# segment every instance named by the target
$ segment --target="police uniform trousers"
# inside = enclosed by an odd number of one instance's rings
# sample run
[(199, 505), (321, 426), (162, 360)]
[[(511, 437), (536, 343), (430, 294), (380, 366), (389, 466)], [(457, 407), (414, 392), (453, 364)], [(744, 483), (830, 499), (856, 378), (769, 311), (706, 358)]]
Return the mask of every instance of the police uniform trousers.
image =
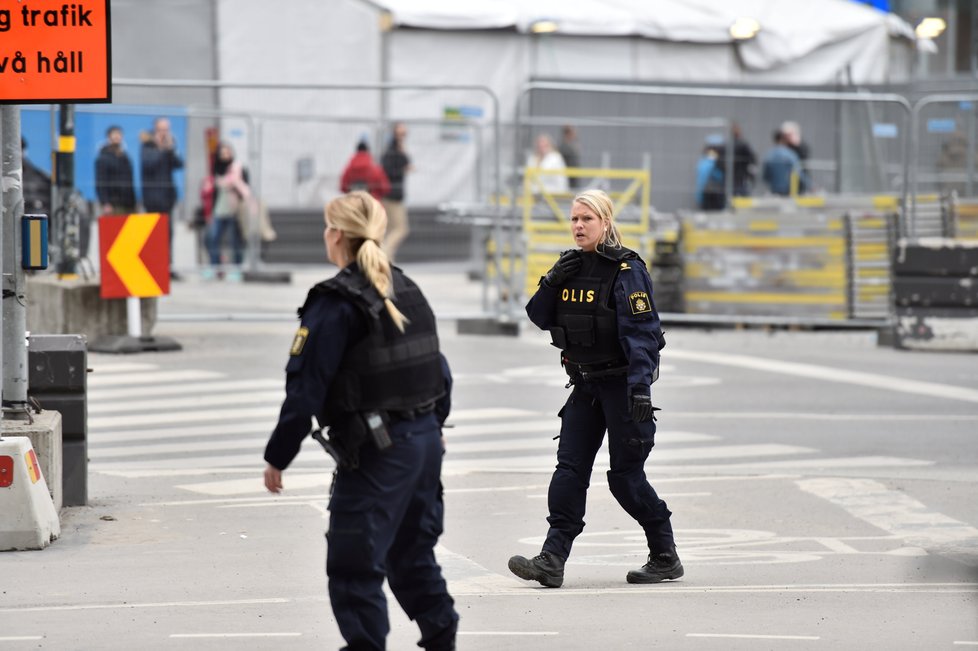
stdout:
[(452, 649), (458, 618), (433, 550), (442, 531), (444, 514), (440, 476), (443, 452), (439, 427), (433, 415), (428, 414), (413, 421), (395, 422), (389, 430), (394, 446), (380, 453), (369, 442), (361, 449), (359, 469), (338, 471), (330, 502), (326, 567), (331, 605), (339, 628), (351, 651), (383, 650), (389, 629), (386, 599), (382, 587), (386, 576), (391, 590), (408, 616), (417, 622), (422, 636), (419, 645), (430, 650)]
[(609, 488), (618, 502), (643, 528), (651, 551), (656, 552), (672, 549), (674, 540), (670, 519), (671, 513), (647, 480), (643, 466), (654, 444), (655, 421), (636, 423), (630, 417), (626, 381), (623, 375), (587, 382), (577, 382), (567, 402), (558, 414), (562, 419), (557, 458), (557, 465), (550, 484), (548, 498), (550, 528), (543, 549), (564, 559), (569, 557), (573, 541), (583, 531), (587, 491), (595, 458), (607, 428), (610, 469), (607, 474)]

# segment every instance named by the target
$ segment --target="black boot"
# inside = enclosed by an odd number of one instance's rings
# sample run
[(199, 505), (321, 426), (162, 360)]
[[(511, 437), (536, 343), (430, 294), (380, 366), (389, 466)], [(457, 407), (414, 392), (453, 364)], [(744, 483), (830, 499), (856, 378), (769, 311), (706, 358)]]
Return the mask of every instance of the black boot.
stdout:
[(559, 588), (563, 582), (564, 559), (543, 550), (539, 555), (531, 559), (520, 556), (514, 556), (508, 560), (508, 568), (517, 576), (526, 580), (534, 580), (546, 587)]
[(669, 550), (662, 552), (650, 552), (648, 562), (640, 568), (636, 570), (629, 571), (626, 578), (627, 582), (640, 584), (657, 583), (667, 580), (673, 580), (681, 578), (684, 574), (684, 569), (674, 547)]

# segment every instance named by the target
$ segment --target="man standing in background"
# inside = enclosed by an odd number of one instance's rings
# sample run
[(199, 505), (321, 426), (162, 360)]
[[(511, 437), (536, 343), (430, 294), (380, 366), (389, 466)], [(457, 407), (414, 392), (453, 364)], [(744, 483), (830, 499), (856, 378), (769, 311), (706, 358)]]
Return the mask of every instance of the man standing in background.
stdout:
[(173, 249), (173, 228), (174, 216), (172, 212), (177, 200), (177, 191), (173, 179), (173, 172), (183, 167), (183, 161), (176, 152), (169, 119), (162, 117), (155, 119), (153, 132), (140, 134), (143, 141), (141, 152), (141, 178), (143, 205), (147, 213), (166, 213), (169, 217), (170, 261), (171, 275), (172, 280), (180, 280), (180, 276), (172, 269)]
[[(568, 125), (562, 126), (562, 138), (558, 149), (562, 157), (567, 168), (575, 168), (580, 167), (580, 151), (575, 127)], [(576, 177), (568, 177), (568, 183), (571, 190), (580, 186), (580, 178)]]
[(390, 191), (382, 200), (388, 219), (388, 229), (384, 244), (384, 248), (389, 258), (394, 261), (399, 247), (409, 233), (408, 217), (404, 201), (405, 176), (412, 168), (404, 144), (407, 133), (406, 125), (398, 121), (393, 127), (392, 138), (382, 158), (382, 166), (390, 183)]
[(106, 131), (107, 142), (100, 150), (95, 163), (95, 181), (100, 213), (104, 215), (134, 213), (136, 208), (132, 162), (124, 147), (122, 127), (112, 125)]

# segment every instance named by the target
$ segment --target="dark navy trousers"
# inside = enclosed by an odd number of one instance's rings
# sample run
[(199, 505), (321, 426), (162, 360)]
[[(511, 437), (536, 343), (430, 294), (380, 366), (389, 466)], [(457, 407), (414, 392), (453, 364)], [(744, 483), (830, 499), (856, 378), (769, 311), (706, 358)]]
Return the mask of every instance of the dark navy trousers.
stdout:
[(458, 616), (434, 555), (434, 548), (443, 529), (443, 506), (440, 476), (443, 452), (439, 428), (433, 416), (427, 415), (417, 420), (397, 422), (390, 431), (394, 446), (381, 454), (368, 443), (361, 450), (359, 470), (338, 472), (330, 501), (326, 568), (331, 606), (349, 651), (383, 650), (390, 629), (383, 583), (386, 578), (393, 593), (408, 616), (418, 624), (421, 634), (419, 646), (431, 650), (453, 649)]
[(607, 429), (610, 466), (607, 476), (610, 490), (620, 505), (644, 529), (651, 552), (665, 551), (675, 546), (670, 518), (671, 513), (647, 480), (643, 466), (654, 444), (655, 425), (653, 421), (637, 423), (630, 418), (626, 380), (623, 375), (604, 379), (578, 383), (559, 414), (562, 420), (557, 457), (557, 465), (550, 484), (548, 498), (550, 528), (542, 549), (567, 560), (574, 540), (583, 531), (587, 492), (595, 459)]

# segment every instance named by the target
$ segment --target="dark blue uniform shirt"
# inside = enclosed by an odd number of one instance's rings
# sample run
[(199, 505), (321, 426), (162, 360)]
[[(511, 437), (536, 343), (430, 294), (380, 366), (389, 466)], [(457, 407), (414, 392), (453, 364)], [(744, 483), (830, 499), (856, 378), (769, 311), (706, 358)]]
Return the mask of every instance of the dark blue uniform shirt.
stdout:
[[(286, 396), (281, 409), (279, 419), (265, 450), (265, 460), (278, 469), (285, 470), (298, 453), (303, 440), (310, 432), (314, 415), (320, 423), (325, 422), (324, 406), (327, 393), (347, 350), (357, 344), (367, 334), (367, 324), (361, 311), (349, 300), (335, 293), (314, 293), (307, 302), (301, 320), (300, 329), (294, 340), (286, 368)], [(446, 360), (442, 354), (441, 361), (446, 387), (446, 394), (436, 402), (434, 414), (438, 424), (442, 424), (450, 412), (451, 375)], [(400, 425), (394, 422), (391, 429), (394, 434)]]
[[(630, 268), (620, 270), (614, 283), (611, 307), (615, 310), (620, 344), (628, 361), (627, 383), (629, 387), (650, 387), (653, 374), (659, 363), (659, 350), (665, 345), (659, 317), (652, 301), (652, 284), (644, 263), (639, 257), (622, 261)], [(541, 329), (547, 330), (555, 325), (556, 308), (561, 289), (549, 287), (541, 282), (537, 291), (527, 304), (526, 311), (531, 321)], [(634, 297), (644, 296), (648, 299), (647, 310)]]
[(286, 396), (282, 405), (278, 422), (266, 447), (265, 461), (283, 471), (298, 453), (304, 438), (309, 434), (313, 415), (322, 422), (326, 394), (346, 351), (367, 333), (363, 315), (350, 301), (334, 293), (318, 293), (313, 295), (307, 303), (301, 319), (301, 327), (295, 338), (286, 368)]

